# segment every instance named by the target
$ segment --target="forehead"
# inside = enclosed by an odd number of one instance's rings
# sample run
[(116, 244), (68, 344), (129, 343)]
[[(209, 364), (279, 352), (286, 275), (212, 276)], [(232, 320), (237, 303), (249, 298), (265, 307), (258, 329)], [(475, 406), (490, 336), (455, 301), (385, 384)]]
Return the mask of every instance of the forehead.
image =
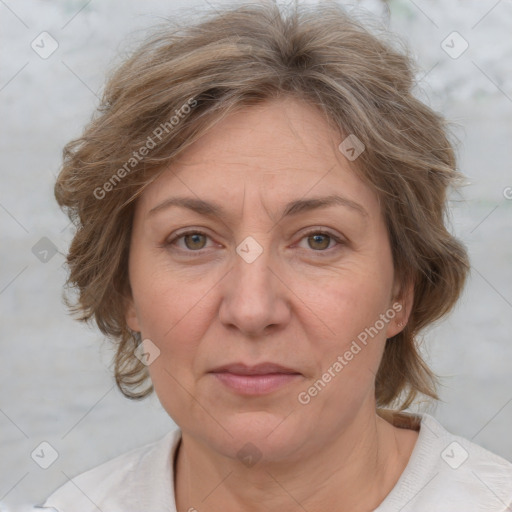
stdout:
[(244, 200), (264, 201), (274, 211), (276, 204), (282, 204), (301, 198), (340, 194), (347, 199), (363, 203), (364, 208), (371, 210), (378, 206), (376, 195), (360, 178), (338, 148), (343, 137), (341, 133), (333, 127), (315, 107), (294, 98), (274, 99), (233, 113), (223, 119), (190, 146), (162, 172), (158, 179), (147, 188), (140, 199), (140, 207), (147, 212), (170, 196), (187, 196), (213, 202), (222, 202), (226, 208), (237, 205), (243, 196)]
[(178, 158), (174, 165), (191, 165), (200, 161), (221, 160), (229, 169), (230, 164), (235, 168), (240, 165), (252, 167), (262, 166), (262, 171), (267, 174), (290, 167), (306, 171), (309, 163), (316, 167), (333, 161), (335, 147), (341, 137), (340, 133), (327, 124), (326, 120), (317, 108), (302, 101), (288, 97), (279, 99), (269, 100), (257, 105), (251, 106), (230, 114), (219, 122)]

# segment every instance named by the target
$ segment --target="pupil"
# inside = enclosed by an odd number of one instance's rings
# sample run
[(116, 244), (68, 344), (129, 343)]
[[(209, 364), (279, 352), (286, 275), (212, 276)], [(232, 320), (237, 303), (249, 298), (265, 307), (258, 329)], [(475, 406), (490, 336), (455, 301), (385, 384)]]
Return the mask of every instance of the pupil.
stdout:
[[(319, 247), (323, 249), (325, 248), (329, 245), (328, 236), (319, 234), (309, 237), (312, 238), (314, 241), (314, 243), (321, 243), (323, 238), (324, 242), (324, 244), (320, 244), (323, 246)], [(327, 241), (327, 244), (325, 244), (325, 241)]]
[[(191, 238), (192, 240), (192, 246), (194, 247), (188, 247), (191, 248), (198, 248), (196, 245), (198, 242), (200, 245), (200, 240), (198, 240), (199, 237), (199, 239), (203, 236), (199, 234), (191, 234), (193, 235), (187, 235), (189, 236), (186, 238)], [(189, 245), (188, 243), (187, 246)], [(200, 248), (202, 247), (198, 247)]]

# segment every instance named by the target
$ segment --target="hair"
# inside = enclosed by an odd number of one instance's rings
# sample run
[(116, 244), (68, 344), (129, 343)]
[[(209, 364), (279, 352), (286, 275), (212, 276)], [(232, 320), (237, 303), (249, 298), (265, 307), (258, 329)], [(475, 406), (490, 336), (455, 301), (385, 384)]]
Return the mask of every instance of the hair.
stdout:
[(353, 134), (364, 144), (364, 150), (351, 166), (378, 195), (389, 236), (395, 272), (402, 286), (413, 285), (414, 295), (408, 323), (400, 333), (387, 340), (375, 383), (377, 407), (392, 406), (401, 410), (411, 405), (418, 393), (436, 399), (436, 377), (421, 357), (418, 332), (451, 311), (463, 288), (469, 267), (465, 247), (447, 230), (447, 190), (461, 182), (461, 174), (457, 171), (455, 154), (444, 118), (414, 96), (414, 64), (408, 53), (373, 33), (335, 2), (287, 7), (263, 0), (257, 4), (222, 7), (198, 20), (177, 28), (170, 23), (156, 31), (113, 72), (107, 82), (99, 108), (80, 138), (67, 143), (63, 152), (63, 164), (55, 186), (55, 198), (77, 227), (66, 259), (70, 269), (67, 285), (78, 292), (74, 300), (66, 297), (67, 306), (83, 321), (95, 320), (100, 330), (116, 343), (115, 380), (122, 394), (132, 399), (142, 399), (153, 391), (147, 368), (133, 355), (141, 337), (126, 326), (125, 309), (130, 293), (128, 262), (133, 214), (137, 198), (174, 158), (225, 116), (268, 100), (293, 97), (313, 106), (344, 135)]

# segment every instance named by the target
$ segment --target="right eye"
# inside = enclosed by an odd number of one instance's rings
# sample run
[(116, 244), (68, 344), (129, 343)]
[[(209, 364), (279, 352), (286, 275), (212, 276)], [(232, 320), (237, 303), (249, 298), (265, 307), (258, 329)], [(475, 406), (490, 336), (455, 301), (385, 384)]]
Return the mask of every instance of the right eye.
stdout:
[[(166, 246), (177, 246), (180, 251), (189, 252), (198, 252), (204, 248), (206, 241), (209, 237), (208, 235), (200, 231), (196, 230), (191, 230), (189, 231), (183, 232), (176, 235), (165, 243)], [(185, 247), (180, 247), (177, 243), (183, 240)]]

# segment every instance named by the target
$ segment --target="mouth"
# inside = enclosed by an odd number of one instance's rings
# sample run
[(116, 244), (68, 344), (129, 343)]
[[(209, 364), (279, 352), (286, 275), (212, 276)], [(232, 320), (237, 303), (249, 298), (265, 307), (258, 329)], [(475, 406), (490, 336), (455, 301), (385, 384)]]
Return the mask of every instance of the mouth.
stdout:
[(293, 369), (272, 363), (263, 363), (253, 366), (249, 366), (242, 363), (235, 363), (216, 368), (210, 372), (223, 386), (236, 393), (244, 395), (261, 395), (270, 393), (279, 389), (302, 377), (301, 373)]

